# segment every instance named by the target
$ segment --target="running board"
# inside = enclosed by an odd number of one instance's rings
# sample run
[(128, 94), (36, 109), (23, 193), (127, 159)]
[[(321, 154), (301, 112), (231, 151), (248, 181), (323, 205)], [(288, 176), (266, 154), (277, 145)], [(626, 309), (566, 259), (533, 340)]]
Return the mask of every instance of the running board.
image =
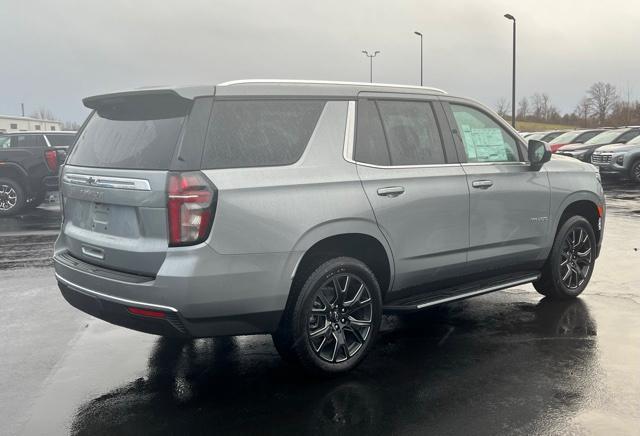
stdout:
[(507, 278), (501, 280), (485, 281), (469, 284), (465, 286), (456, 287), (424, 293), (416, 296), (388, 302), (383, 308), (385, 313), (394, 313), (415, 311), (445, 303), (461, 300), (472, 297), (532, 282), (536, 280), (540, 277), (540, 273), (529, 273), (521, 275), (511, 275)]

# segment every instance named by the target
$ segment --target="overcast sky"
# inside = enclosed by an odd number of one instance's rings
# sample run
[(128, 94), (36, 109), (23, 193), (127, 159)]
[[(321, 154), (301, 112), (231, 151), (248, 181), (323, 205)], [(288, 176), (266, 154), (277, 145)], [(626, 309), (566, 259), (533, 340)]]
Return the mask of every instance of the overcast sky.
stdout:
[(217, 83), (240, 78), (282, 78), (368, 81), (369, 65), (361, 50), (381, 50), (374, 62), (374, 82), (419, 84), (419, 41), (413, 30), (424, 32), (424, 84), (442, 88), (453, 94), (473, 97), (493, 107), (500, 97), (510, 98), (511, 58), (511, 23), (502, 17), (507, 11), (518, 18), (518, 97), (545, 91), (562, 111), (571, 111), (590, 84), (598, 80), (609, 81), (625, 92), (628, 86), (634, 96), (640, 93), (638, 44), (640, 33), (640, 4), (621, 0), (511, 0), (377, 1), (330, 0), (178, 1), (0, 0), (0, 38), (2, 48), (0, 62), (0, 114), (20, 114), (20, 103), (24, 101), (27, 114), (39, 106), (47, 107), (61, 120), (82, 121), (88, 112), (81, 104), (82, 97), (98, 93), (148, 85)]

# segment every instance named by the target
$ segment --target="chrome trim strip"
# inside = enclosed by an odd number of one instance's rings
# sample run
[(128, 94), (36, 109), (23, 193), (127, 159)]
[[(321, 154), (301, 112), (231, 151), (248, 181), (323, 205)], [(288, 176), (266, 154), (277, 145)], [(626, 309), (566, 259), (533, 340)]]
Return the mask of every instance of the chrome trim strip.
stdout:
[(218, 86), (230, 86), (244, 84), (311, 84), (334, 85), (360, 86), (373, 87), (386, 87), (404, 89), (416, 89), (436, 92), (444, 94), (448, 93), (440, 88), (410, 85), (394, 84), (379, 83), (359, 82), (331, 81), (315, 80), (297, 80), (275, 79), (242, 79), (240, 80), (236, 80), (224, 82), (217, 85)]
[(170, 312), (178, 313), (178, 310), (174, 308), (169, 306), (159, 305), (131, 300), (113, 296), (89, 289), (85, 287), (76, 284), (68, 280), (63, 278), (56, 272), (55, 275), (57, 280), (73, 288), (78, 291), (92, 295), (110, 300), (113, 300), (121, 303), (134, 305), (146, 307), (154, 309), (164, 310), (172, 311)]
[(509, 165), (524, 166), (528, 166), (531, 164), (528, 162), (523, 162), (520, 161), (516, 162), (469, 162), (461, 163), (462, 166), (477, 166), (498, 165)]
[(76, 185), (89, 186), (104, 188), (119, 189), (146, 191), (151, 191), (150, 183), (147, 179), (128, 178), (108, 176), (94, 176), (85, 174), (71, 173), (66, 172), (63, 177), (63, 182)]
[(415, 307), (418, 309), (461, 299), (490, 292), (508, 288), (512, 286), (529, 283), (539, 278), (539, 274), (521, 279), (498, 285), (496, 285), (470, 292), (440, 299), (418, 305)]

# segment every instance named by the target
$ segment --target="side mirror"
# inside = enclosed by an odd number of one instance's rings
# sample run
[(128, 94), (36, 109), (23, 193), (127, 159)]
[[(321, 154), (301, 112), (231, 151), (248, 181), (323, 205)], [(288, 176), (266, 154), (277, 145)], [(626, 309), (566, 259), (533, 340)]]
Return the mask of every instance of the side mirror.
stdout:
[(548, 162), (551, 158), (552, 153), (547, 143), (539, 140), (532, 139), (528, 141), (528, 158), (530, 163), (533, 168), (540, 168), (544, 163)]

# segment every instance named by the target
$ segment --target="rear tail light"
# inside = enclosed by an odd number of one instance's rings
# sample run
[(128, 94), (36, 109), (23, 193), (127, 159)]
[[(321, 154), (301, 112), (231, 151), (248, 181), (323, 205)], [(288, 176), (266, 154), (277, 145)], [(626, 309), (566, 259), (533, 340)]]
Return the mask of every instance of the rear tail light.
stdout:
[(206, 240), (209, 234), (215, 213), (217, 190), (201, 172), (190, 172), (188, 173), (171, 173), (168, 180), (167, 199), (169, 234), (169, 246), (181, 246), (197, 244)]
[(563, 146), (567, 144), (551, 144), (550, 147), (552, 153), (554, 153)]
[(46, 163), (48, 167), (52, 172), (56, 171), (58, 167), (58, 163), (57, 152), (54, 150), (46, 150), (44, 154)]

